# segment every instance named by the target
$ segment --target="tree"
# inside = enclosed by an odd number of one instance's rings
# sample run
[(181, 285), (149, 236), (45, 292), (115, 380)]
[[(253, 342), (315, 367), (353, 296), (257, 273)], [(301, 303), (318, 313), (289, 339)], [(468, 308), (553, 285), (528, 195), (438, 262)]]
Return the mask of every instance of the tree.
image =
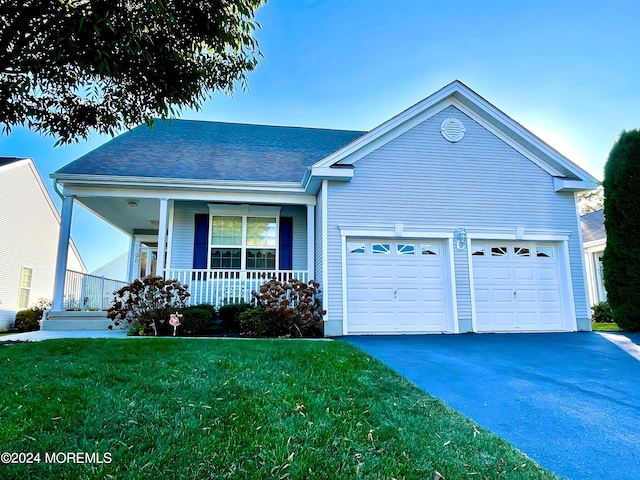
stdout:
[(615, 322), (623, 329), (634, 331), (640, 331), (640, 201), (637, 194), (640, 190), (640, 130), (624, 131), (611, 150), (605, 168), (605, 177), (603, 182), (605, 198), (604, 203), (605, 226), (607, 242), (603, 258), (603, 270), (605, 286)]
[(602, 210), (604, 205), (604, 192), (602, 186), (598, 186), (596, 190), (594, 190), (584, 193), (578, 193), (578, 207), (580, 215), (582, 215), (600, 210)]
[(197, 108), (216, 91), (232, 93), (237, 83), (246, 86), (246, 73), (256, 68), (260, 54), (254, 32), (259, 25), (254, 21), (254, 13), (264, 0), (0, 0), (0, 119), (4, 133), (9, 133), (12, 126), (27, 124), (34, 131), (58, 137), (58, 143), (69, 143), (89, 136), (91, 129), (111, 135), (144, 122), (151, 124), (154, 117), (167, 118), (186, 107)]

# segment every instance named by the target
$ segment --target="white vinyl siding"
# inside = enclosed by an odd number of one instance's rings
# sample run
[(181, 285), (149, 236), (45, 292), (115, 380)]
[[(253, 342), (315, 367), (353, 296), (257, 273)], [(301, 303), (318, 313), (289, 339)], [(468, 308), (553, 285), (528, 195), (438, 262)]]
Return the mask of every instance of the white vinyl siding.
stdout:
[[(209, 209), (206, 202), (175, 201), (174, 209), (172, 248), (170, 269), (191, 269), (193, 265), (193, 256), (195, 228), (195, 214), (209, 214)], [(293, 217), (293, 270), (306, 270), (306, 210), (304, 206), (283, 206), (280, 211), (280, 216)]]
[[(14, 321), (19, 301), (22, 267), (27, 266), (33, 270), (33, 274), (27, 308), (41, 298), (52, 299), (59, 230), (59, 216), (35, 168), (30, 160), (21, 160), (0, 167), (0, 190), (2, 197), (0, 204), (0, 217), (2, 224), (0, 231), (0, 331), (4, 330)], [(69, 248), (68, 267), (73, 269), (83, 271), (84, 267), (74, 248)]]
[[(574, 193), (558, 193), (553, 190), (553, 177), (455, 107), (451, 106), (361, 159), (355, 164), (354, 177), (349, 183), (329, 182), (328, 199), (331, 206), (328, 229), (328, 268), (330, 289), (328, 311), (328, 322), (341, 322), (342, 309), (341, 262), (341, 241), (339, 226), (368, 225), (392, 226), (400, 222), (406, 228), (412, 227), (453, 232), (456, 228), (510, 230), (521, 227), (526, 231), (537, 230), (545, 231), (554, 230), (569, 232), (569, 251), (572, 282), (577, 318), (588, 318), (587, 305), (581, 262), (582, 249), (579, 240)], [(462, 327), (471, 317), (471, 304), (466, 251), (454, 253), (458, 303), (458, 317)], [(466, 127), (466, 134), (460, 142), (452, 143), (441, 137), (440, 128), (443, 119), (458, 118)]]

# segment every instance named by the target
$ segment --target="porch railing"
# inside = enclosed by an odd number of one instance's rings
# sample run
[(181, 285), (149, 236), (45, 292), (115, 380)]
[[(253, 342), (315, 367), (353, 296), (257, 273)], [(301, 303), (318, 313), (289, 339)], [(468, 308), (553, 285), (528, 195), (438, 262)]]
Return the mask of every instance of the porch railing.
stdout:
[(65, 281), (63, 308), (68, 311), (96, 311), (107, 310), (110, 306), (113, 299), (113, 292), (128, 284), (125, 282), (82, 273), (77, 271), (67, 270)]
[(190, 269), (165, 269), (165, 278), (177, 280), (181, 283), (187, 285), (191, 295), (187, 302), (191, 305), (206, 303), (219, 307), (226, 304), (251, 301), (252, 290), (258, 291), (260, 286), (266, 281), (273, 278), (283, 282), (295, 279), (306, 282), (308, 278), (307, 271), (299, 270), (212, 270)]

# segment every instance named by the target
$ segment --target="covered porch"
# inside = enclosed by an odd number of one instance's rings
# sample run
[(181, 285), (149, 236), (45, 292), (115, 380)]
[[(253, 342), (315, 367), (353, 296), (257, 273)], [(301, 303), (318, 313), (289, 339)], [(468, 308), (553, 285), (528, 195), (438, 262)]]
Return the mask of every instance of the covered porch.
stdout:
[[(206, 303), (219, 307), (225, 304), (250, 301), (252, 292), (268, 279), (307, 281), (314, 278), (315, 240), (315, 196), (304, 194), (299, 187), (272, 192), (264, 191), (244, 191), (222, 192), (207, 188), (185, 190), (144, 186), (124, 187), (86, 185), (69, 180), (61, 183), (64, 187), (60, 193), (63, 200), (59, 245), (68, 245), (75, 205), (79, 204), (129, 236), (130, 245), (126, 278), (116, 282), (106, 279), (76, 278), (78, 274), (65, 270), (67, 251), (63, 247), (58, 250), (52, 308), (42, 326), (43, 330), (76, 328), (81, 329), (106, 328), (109, 322), (106, 318), (112, 292), (135, 279), (147, 275), (160, 275), (167, 279), (175, 279), (187, 286), (190, 294), (188, 301), (191, 305)], [(79, 292), (78, 284), (91, 286)]]

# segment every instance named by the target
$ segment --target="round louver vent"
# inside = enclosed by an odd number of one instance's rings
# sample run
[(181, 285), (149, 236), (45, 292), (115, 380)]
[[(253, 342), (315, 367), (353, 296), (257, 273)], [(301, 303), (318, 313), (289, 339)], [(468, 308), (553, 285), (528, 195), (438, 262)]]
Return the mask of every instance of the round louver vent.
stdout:
[(444, 138), (451, 142), (457, 142), (461, 140), (464, 136), (466, 131), (464, 126), (460, 120), (453, 118), (447, 118), (442, 122), (441, 127), (441, 132)]

